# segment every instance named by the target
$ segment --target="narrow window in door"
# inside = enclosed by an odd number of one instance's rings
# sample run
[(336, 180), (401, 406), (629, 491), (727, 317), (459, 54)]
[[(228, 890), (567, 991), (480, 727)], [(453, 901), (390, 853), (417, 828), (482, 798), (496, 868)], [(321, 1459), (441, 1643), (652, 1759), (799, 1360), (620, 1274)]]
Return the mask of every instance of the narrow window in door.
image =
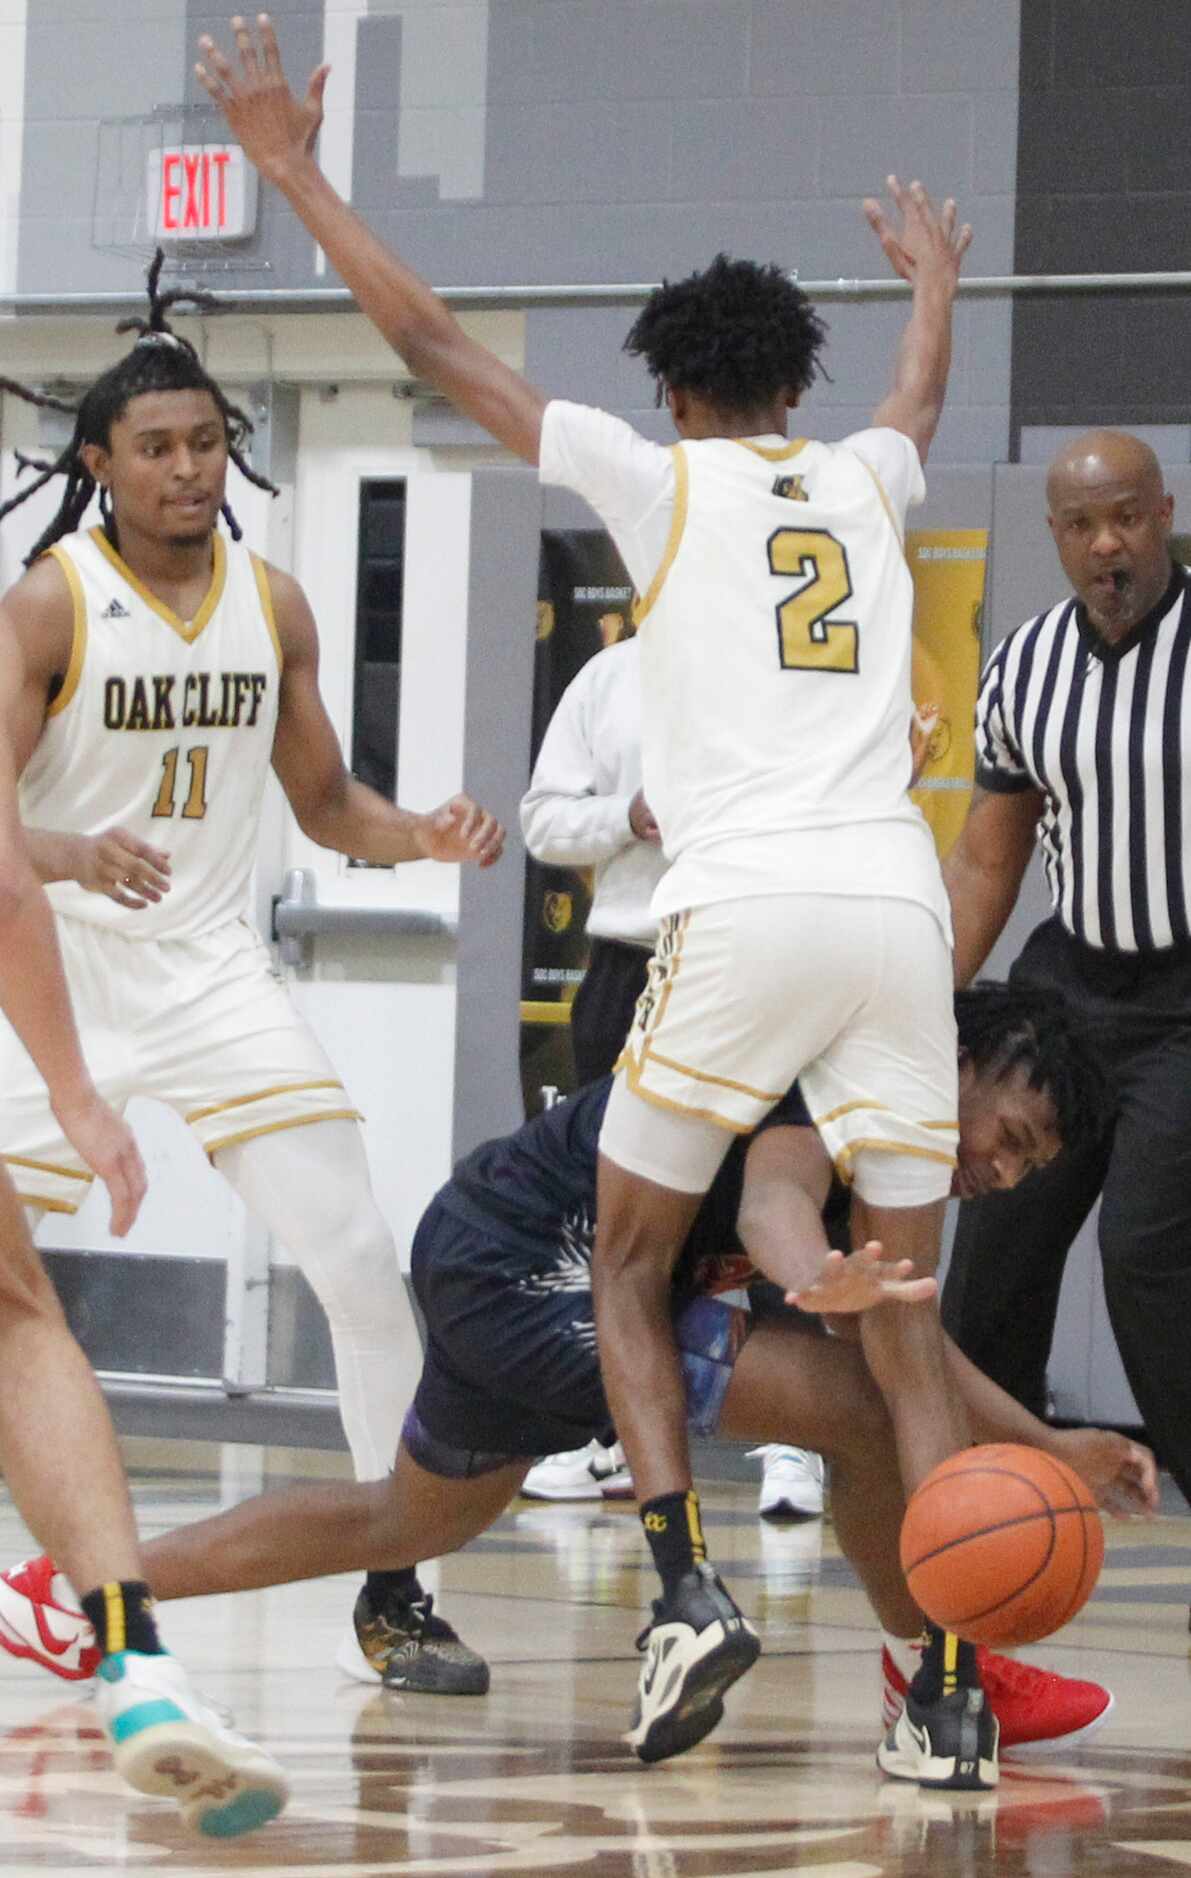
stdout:
[(400, 687), (406, 500), (405, 480), (362, 480), (360, 490), (352, 748), (352, 773), (391, 800), (395, 800)]

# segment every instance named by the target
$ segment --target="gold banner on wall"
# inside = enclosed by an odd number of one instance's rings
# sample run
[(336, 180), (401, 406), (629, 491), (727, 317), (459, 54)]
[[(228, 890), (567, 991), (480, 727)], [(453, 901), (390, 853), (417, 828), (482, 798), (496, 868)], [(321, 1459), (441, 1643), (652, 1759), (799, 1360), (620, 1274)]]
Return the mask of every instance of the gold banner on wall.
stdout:
[(911, 794), (931, 827), (941, 857), (946, 854), (961, 830), (970, 802), (974, 778), (974, 715), (981, 665), (981, 631), (988, 536), (987, 529), (938, 529), (907, 532), (906, 552), (915, 588), (912, 690), (916, 711), (929, 722), (928, 712), (936, 715), (926, 732), (926, 754), (919, 781)]

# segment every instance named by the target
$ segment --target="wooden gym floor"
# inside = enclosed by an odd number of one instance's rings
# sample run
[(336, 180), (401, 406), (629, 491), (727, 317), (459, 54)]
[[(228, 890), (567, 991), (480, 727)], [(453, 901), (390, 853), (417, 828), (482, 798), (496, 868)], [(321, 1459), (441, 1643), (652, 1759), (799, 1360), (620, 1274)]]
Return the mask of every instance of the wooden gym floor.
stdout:
[[(1108, 1683), (1118, 1696), (1114, 1715), (1084, 1752), (1053, 1762), (1005, 1762), (998, 1792), (952, 1800), (883, 1780), (872, 1760), (878, 1726), (878, 1647), (867, 1609), (836, 1549), (829, 1523), (772, 1529), (756, 1519), (754, 1484), (705, 1484), (705, 1515), (715, 1559), (763, 1633), (764, 1656), (731, 1697), (722, 1727), (694, 1753), (647, 1771), (620, 1744), (634, 1692), (635, 1639), (652, 1586), (632, 1507), (549, 1507), (521, 1502), (484, 1538), (428, 1575), (455, 1626), (492, 1660), (493, 1688), (487, 1699), (400, 1697), (346, 1681), (333, 1664), (356, 1588), (350, 1579), (165, 1607), (165, 1634), (204, 1690), (285, 1760), (295, 1791), (288, 1813), (261, 1833), (222, 1848), (184, 1838), (171, 1807), (127, 1797), (113, 1776), (87, 1700), (31, 1666), (0, 1658), (0, 1871), (63, 1878), (134, 1872), (152, 1878), (231, 1871), (266, 1878), (376, 1878), (390, 1874), (600, 1873), (600, 1878), (772, 1878), (795, 1870), (823, 1878), (1032, 1876), (1126, 1878), (1191, 1868), (1191, 1661), (1188, 1654), (1191, 1523), (1175, 1510), (1144, 1526), (1109, 1522), (1107, 1569), (1088, 1612), (1031, 1659)], [(346, 1472), (341, 1456), (138, 1440), (126, 1444), (144, 1531), (161, 1531), (286, 1477)], [(16, 1561), (30, 1547), (8, 1502), (0, 1506), (0, 1557)]]

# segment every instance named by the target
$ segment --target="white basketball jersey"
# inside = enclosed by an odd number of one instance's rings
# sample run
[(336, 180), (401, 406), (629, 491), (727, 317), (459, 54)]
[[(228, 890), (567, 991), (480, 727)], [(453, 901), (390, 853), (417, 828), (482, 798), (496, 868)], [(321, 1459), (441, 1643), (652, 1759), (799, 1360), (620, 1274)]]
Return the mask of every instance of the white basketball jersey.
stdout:
[(58, 912), (110, 928), (131, 939), (192, 937), (246, 913), (262, 793), (271, 758), (277, 716), (281, 657), (264, 566), (254, 554), (216, 533), (211, 587), (193, 620), (185, 623), (148, 590), (97, 528), (69, 536), (50, 549), (68, 579), (74, 601), (74, 639), (70, 663), (20, 785), (21, 814), (28, 827), (95, 835), (118, 823), (170, 854), (172, 886), (160, 903), (133, 912), (72, 882), (53, 883), (47, 890)]
[(875, 473), (850, 449), (801, 440), (778, 446), (726, 439), (686, 441), (673, 449), (676, 486), (673, 523), (665, 557), (638, 610), (642, 655), (644, 789), (674, 864), (653, 902), (658, 915), (747, 893), (783, 891), (887, 892), (927, 901), (948, 924), (939, 870), (926, 823), (908, 799), (912, 585), (896, 523)]

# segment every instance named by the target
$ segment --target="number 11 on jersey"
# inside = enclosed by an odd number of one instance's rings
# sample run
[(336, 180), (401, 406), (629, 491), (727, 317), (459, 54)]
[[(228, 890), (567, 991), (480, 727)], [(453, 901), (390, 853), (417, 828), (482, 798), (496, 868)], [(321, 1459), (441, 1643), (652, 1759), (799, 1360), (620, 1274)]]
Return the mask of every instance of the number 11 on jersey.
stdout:
[[(209, 746), (195, 746), (185, 751), (190, 773), (189, 788), (181, 812), (183, 819), (203, 819), (207, 811), (206, 790), (207, 767)], [(180, 753), (179, 746), (167, 750), (163, 758), (163, 771), (160, 786), (152, 811), (152, 817), (172, 817), (175, 812), (177, 773)]]

